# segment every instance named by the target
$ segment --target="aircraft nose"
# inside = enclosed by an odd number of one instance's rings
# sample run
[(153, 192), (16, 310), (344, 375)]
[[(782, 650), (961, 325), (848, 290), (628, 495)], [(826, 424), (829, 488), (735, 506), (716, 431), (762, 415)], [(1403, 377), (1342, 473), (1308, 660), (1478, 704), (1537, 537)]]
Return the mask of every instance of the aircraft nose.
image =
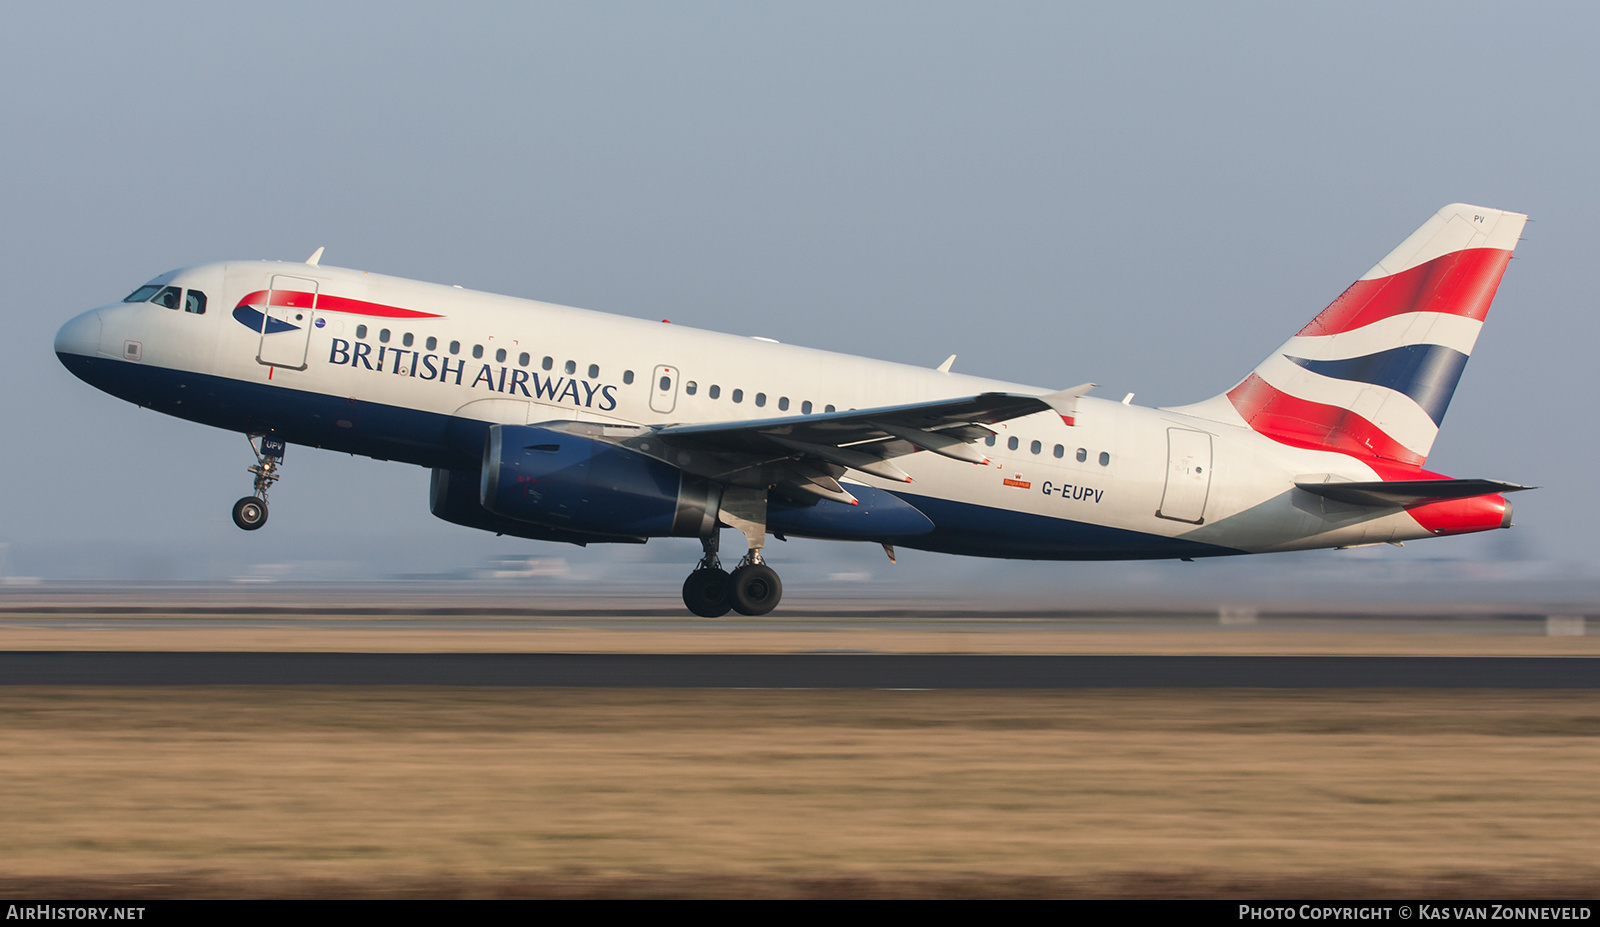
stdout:
[(97, 353), (101, 334), (102, 320), (98, 310), (90, 310), (71, 319), (60, 328), (55, 337), (54, 350), (59, 355), (81, 355), (92, 356)]

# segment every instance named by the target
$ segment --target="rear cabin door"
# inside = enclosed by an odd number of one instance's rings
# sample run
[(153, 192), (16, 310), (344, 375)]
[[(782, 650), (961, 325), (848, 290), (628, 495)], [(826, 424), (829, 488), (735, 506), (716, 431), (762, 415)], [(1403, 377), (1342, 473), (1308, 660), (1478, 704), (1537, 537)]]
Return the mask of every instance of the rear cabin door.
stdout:
[(285, 275), (273, 275), (263, 317), (258, 363), (297, 370), (306, 370), (306, 360), (318, 293), (318, 283), (313, 280)]
[(1203, 515), (1208, 496), (1211, 477), (1212, 440), (1209, 434), (1189, 429), (1169, 428), (1169, 456), (1164, 494), (1157, 515), (1164, 518), (1197, 524), (1204, 523)]
[(651, 393), (650, 406), (653, 411), (660, 413), (671, 413), (675, 407), (679, 376), (678, 368), (662, 365), (655, 368), (651, 385)]

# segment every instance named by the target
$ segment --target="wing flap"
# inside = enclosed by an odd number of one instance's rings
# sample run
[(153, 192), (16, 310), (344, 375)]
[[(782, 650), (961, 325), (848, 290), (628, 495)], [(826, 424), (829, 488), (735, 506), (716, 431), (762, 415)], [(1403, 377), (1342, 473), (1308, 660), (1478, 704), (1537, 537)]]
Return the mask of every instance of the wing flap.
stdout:
[(736, 485), (783, 487), (848, 503), (850, 493), (815, 477), (817, 465), (851, 469), (897, 481), (909, 481), (909, 476), (890, 460), (922, 450), (979, 465), (988, 460), (971, 442), (995, 433), (988, 425), (1056, 409), (1061, 398), (997, 392), (904, 405), (758, 420), (658, 427), (621, 443), (647, 453), (658, 453), (649, 447), (652, 441), (684, 454), (663, 454), (661, 458), (702, 476)]

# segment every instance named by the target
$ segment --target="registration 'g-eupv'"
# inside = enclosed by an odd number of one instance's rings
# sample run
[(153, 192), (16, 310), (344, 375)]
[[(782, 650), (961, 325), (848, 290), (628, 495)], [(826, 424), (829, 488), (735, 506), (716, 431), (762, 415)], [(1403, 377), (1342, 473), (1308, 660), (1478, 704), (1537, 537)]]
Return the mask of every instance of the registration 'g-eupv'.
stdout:
[[(684, 603), (698, 615), (765, 614), (778, 604), (782, 583), (761, 555), (768, 535), (850, 540), (989, 557), (1072, 560), (1199, 557), (1380, 543), (1509, 527), (1512, 483), (1444, 477), (1422, 468), (1526, 219), (1521, 214), (1460, 204), (1442, 208), (1229, 391), (1193, 405), (1154, 409), (1089, 398), (1090, 383), (1054, 391), (958, 374), (946, 363), (926, 369), (320, 265), (321, 250), (304, 264), (228, 261), (164, 273), (117, 302), (81, 314), (59, 329), (54, 350), (82, 381), (141, 406), (249, 436), (256, 457), (254, 493), (233, 506), (239, 528), (260, 528), (289, 442), (432, 467), (431, 512), (455, 524), (525, 538), (583, 544), (678, 536), (700, 538), (705, 552), (683, 586)], [(717, 539), (724, 525), (743, 533), (747, 550), (730, 574), (720, 564)]]

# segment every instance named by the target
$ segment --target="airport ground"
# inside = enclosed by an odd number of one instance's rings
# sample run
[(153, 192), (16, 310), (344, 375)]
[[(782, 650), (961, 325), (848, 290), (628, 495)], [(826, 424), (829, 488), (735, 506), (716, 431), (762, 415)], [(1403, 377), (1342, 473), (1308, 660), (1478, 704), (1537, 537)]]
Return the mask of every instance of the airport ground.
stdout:
[[(1599, 888), (1600, 690), (787, 690), (236, 686), (192, 687), (0, 687), (0, 804), (6, 818), (0, 893), (14, 897), (340, 896), (467, 897), (715, 896), (1592, 897)], [(694, 622), (639, 603), (516, 612), (487, 599), (448, 615), (433, 606), (290, 601), (252, 612), (224, 596), (148, 602), (0, 597), (0, 647), (7, 649), (239, 649), (764, 652), (1596, 654), (1596, 635), (1548, 633), (1554, 626), (1531, 615), (1228, 615), (1021, 615), (947, 607), (885, 617), (822, 609), (761, 621)]]

